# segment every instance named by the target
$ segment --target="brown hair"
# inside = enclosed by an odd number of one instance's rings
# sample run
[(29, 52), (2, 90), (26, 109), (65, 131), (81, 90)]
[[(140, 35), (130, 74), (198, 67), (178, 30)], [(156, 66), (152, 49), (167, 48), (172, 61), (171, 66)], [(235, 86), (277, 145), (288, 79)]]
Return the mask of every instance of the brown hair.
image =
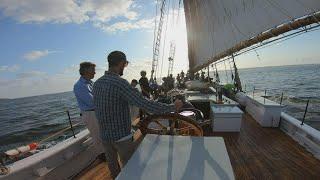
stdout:
[(107, 58), (108, 60), (109, 67), (117, 66), (121, 61), (125, 61), (127, 64), (128, 62), (126, 58), (126, 56), (123, 52), (119, 51), (114, 51), (110, 53)]
[(87, 71), (92, 67), (96, 67), (97, 66), (93, 63), (89, 62), (82, 62), (81, 64), (80, 62), (80, 67), (79, 71), (80, 75), (85, 75), (83, 74)]

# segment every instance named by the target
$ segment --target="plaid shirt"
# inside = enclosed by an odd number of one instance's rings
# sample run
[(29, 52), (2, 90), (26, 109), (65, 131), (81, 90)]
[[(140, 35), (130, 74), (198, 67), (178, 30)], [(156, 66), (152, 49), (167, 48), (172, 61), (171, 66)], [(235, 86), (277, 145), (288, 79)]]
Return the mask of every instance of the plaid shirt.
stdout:
[(95, 111), (100, 127), (100, 135), (103, 141), (109, 142), (113, 142), (118, 140), (130, 134), (131, 132), (131, 119), (130, 115), (129, 104), (133, 105), (152, 113), (158, 114), (175, 111), (174, 106), (160, 103), (146, 99), (142, 95), (142, 94), (132, 87), (126, 80), (122, 78), (117, 74), (107, 71), (106, 71), (104, 76), (100, 77), (94, 84), (93, 89), (93, 94), (95, 107)]

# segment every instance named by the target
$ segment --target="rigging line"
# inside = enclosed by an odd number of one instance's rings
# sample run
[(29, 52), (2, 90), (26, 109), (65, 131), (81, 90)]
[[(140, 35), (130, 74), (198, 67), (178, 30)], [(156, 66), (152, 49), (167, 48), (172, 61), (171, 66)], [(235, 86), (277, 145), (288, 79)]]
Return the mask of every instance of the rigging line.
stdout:
[[(315, 31), (320, 30), (320, 25), (316, 25), (316, 26), (311, 27), (306, 30), (300, 30), (296, 32), (286, 35), (283, 36), (263, 43), (262, 42), (258, 45), (251, 48), (249, 48), (238, 53), (234, 54), (234, 56), (239, 56), (239, 55), (248, 53), (254, 50), (258, 50), (263, 49), (270, 46), (274, 45), (274, 44), (282, 42), (290, 39), (305, 33), (311, 32)], [(212, 64), (219, 64), (226, 60), (231, 59), (231, 57), (227, 57), (227, 58), (222, 59), (215, 62)]]
[[(151, 79), (155, 77), (156, 77), (158, 67), (159, 51), (160, 42), (159, 41), (161, 37), (161, 33), (159, 36), (159, 32), (161, 32), (162, 28), (162, 22), (163, 12), (163, 8), (165, 5), (165, 0), (162, 0), (161, 3), (161, 7), (160, 4), (160, 0), (157, 0), (156, 9), (155, 26), (154, 46), (153, 52), (152, 67), (150, 78)], [(159, 25), (157, 25), (157, 19), (158, 7), (160, 12), (159, 21)]]
[[(261, 0), (260, 3), (263, 5), (261, 6), (264, 10), (265, 8), (265, 14), (267, 14), (269, 18), (270, 19), (271, 19), (275, 20), (274, 16), (270, 15), (270, 14), (267, 7), (265, 6), (267, 6), (265, 2), (265, 0)], [(257, 23), (259, 23), (258, 21)]]
[(278, 43), (288, 40), (295, 37), (308, 32), (312, 32), (318, 30), (320, 30), (320, 28), (317, 29), (317, 27), (320, 27), (320, 25), (318, 25), (307, 29), (307, 32), (305, 30), (301, 30), (297, 32), (287, 35), (283, 36), (273, 40), (263, 43), (261, 43), (261, 44), (254, 47), (246, 50), (242, 52), (236, 54), (236, 55), (240, 55), (241, 54), (246, 53), (255, 49), (257, 49), (257, 50), (265, 48), (275, 44)]
[[(267, 0), (267, 2), (268, 2), (272, 5), (277, 9), (278, 9), (284, 14), (289, 17), (292, 22), (294, 19), (295, 18), (291, 16), (290, 13), (291, 12), (288, 12), (285, 8), (281, 8), (279, 4), (276, 2), (272, 0)], [(300, 26), (302, 25), (300, 24), (299, 24)]]
[(316, 12), (316, 10), (312, 7), (308, 7), (303, 3), (299, 0), (295, 0), (295, 1), (306, 9), (310, 9), (312, 12)]
[(157, 25), (157, 21), (158, 7), (159, 0), (157, 0), (156, 3), (156, 12), (154, 22), (155, 26), (154, 24), (154, 30), (153, 45), (153, 54), (155, 50), (155, 41), (156, 35)]
[(162, 75), (163, 65), (165, 52), (166, 42), (167, 28), (169, 19), (170, 7), (170, 0), (168, 0), (168, 10), (166, 18), (166, 22), (164, 36), (163, 50), (162, 55), (161, 61), (160, 76), (160, 82), (162, 78)]
[[(228, 13), (226, 8), (225, 7), (223, 3), (223, 1), (221, 1), (222, 3), (222, 5), (226, 15), (227, 15), (228, 19), (230, 23), (234, 28), (236, 31), (237, 31), (243, 36), (248, 39), (250, 39), (250, 37), (245, 34), (241, 31), (240, 30), (238, 26), (234, 23), (232, 22), (231, 13)], [(233, 29), (231, 29), (233, 34), (234, 34), (234, 33)], [(236, 37), (235, 34), (234, 36)]]
[(258, 60), (261, 61), (260, 57), (256, 50), (253, 51), (257, 54), (256, 55)]
[[(215, 16), (214, 11), (212, 15), (213, 19), (212, 21), (209, 21), (211, 24), (212, 31), (210, 31), (212, 35), (211, 34), (212, 46), (212, 55), (211, 56), (213, 57), (215, 53), (214, 37), (215, 33), (214, 28), (215, 30), (214, 26), (215, 28), (214, 23)], [(207, 1), (209, 3), (213, 1)], [(207, 11), (205, 12), (209, 12), (211, 11)], [(208, 8), (207, 5), (206, 8)]]
[[(156, 44), (156, 39), (157, 25), (157, 18), (158, 10), (159, 6), (158, 8), (159, 4), (159, 0), (157, 0), (156, 3), (156, 12), (154, 22), (154, 30), (153, 45), (153, 55), (154, 55), (156, 50), (155, 49), (156, 47), (155, 42)], [(154, 68), (152, 64), (151, 67), (152, 65), (151, 69), (154, 70), (152, 69)]]
[(171, 4), (172, 2), (172, 21), (171, 25), (174, 30), (175, 26), (175, 5), (174, 1), (176, 0), (172, 0)]
[(266, 0), (268, 3), (276, 9), (280, 10), (281, 13), (288, 17), (290, 18), (288, 19), (292, 19), (290, 20), (294, 19), (291, 15), (290, 17), (290, 13), (285, 9), (280, 7), (280, 5), (275, 2), (271, 0)]
[[(233, 30), (234, 27), (232, 22), (231, 21), (231, 16), (229, 16), (226, 8), (224, 5), (223, 0), (221, 0), (219, 1), (221, 5), (225, 15), (227, 18), (227, 19), (233, 27), (231, 30), (233, 37), (233, 38), (237, 40), (236, 36), (237, 37), (235, 34), (234, 29)], [(227, 41), (224, 41), (225, 47), (229, 47), (228, 46), (226, 42)]]
[[(248, 39), (250, 39), (250, 37), (246, 35), (241, 31), (240, 30), (237, 26), (238, 25), (236, 25), (230, 20), (232, 19), (228, 12), (227, 11), (226, 7), (224, 6), (223, 1), (221, 1), (222, 5), (222, 8), (227, 16), (229, 21), (233, 28), (237, 31), (244, 37)], [(235, 39), (237, 39), (235, 33), (233, 29), (231, 29), (231, 31)], [(226, 43), (227, 42), (224, 42), (225, 46), (227, 46)]]
[(231, 79), (234, 83), (234, 78), (233, 69), (235, 68), (232, 68), (232, 60), (229, 60), (230, 71), (231, 75)]
[(314, 14), (316, 12), (318, 12), (312, 7), (308, 7), (299, 0), (294, 0), (306, 9), (308, 10), (309, 9), (313, 12), (312, 14), (312, 18), (313, 16), (319, 25), (320, 23), (318, 19)]
[[(282, 8), (283, 10), (287, 12), (288, 16), (291, 17), (292, 22), (294, 20), (293, 16), (291, 16), (289, 11), (288, 11), (284, 8)], [(279, 4), (280, 3), (278, 3), (275, 1), (271, 0), (267, 0), (267, 1), (271, 1), (275, 3), (277, 8), (278, 6), (281, 10), (281, 8)], [(298, 23), (301, 27), (301, 24), (299, 22)], [(291, 26), (290, 25), (290, 27), (291, 27)]]
[[(157, 75), (159, 67), (159, 60), (160, 52), (161, 38), (162, 34), (163, 22), (164, 14), (166, 10), (166, 0), (162, 0), (161, 2), (160, 15), (158, 28), (156, 41), (155, 52), (153, 56), (153, 72), (151, 72), (152, 74), (151, 73), (152, 78), (155, 77), (157, 77)], [(154, 76), (152, 76), (153, 74), (154, 72)]]
[[(270, 46), (274, 45), (274, 44), (282, 42), (290, 39), (300, 35), (306, 33), (305, 30), (300, 30), (299, 33), (295, 32), (297, 33), (287, 35), (271, 41), (269, 43), (269, 41), (267, 42), (254, 47), (238, 53), (234, 54), (234, 57), (243, 54), (249, 53), (249, 52), (258, 50), (263, 49)], [(232, 58), (233, 57), (229, 57), (218, 61), (214, 63), (215, 65), (223, 62)], [(308, 32), (317, 31), (315, 30), (320, 30), (320, 28), (316, 29), (315, 28), (320, 26), (320, 25), (317, 25), (317, 26), (310, 30), (308, 30)]]
[[(211, 57), (215, 56), (214, 55), (214, 45), (213, 41), (214, 43), (213, 32), (213, 28), (212, 31), (210, 30), (210, 26), (207, 26), (208, 30), (208, 31), (211, 35), (212, 44), (211, 53)], [(211, 21), (210, 22), (209, 17), (207, 13), (208, 12), (210, 11), (207, 11), (207, 7), (208, 6), (204, 5), (203, 1), (200, 1), (200, 6), (202, 5), (204, 8), (205, 15), (206, 21), (204, 22), (208, 22), (209, 21), (212, 25), (213, 23), (213, 21)], [(213, 27), (213, 25), (211, 26)]]
[(229, 83), (229, 79), (228, 75), (225, 61), (224, 60), (225, 71), (227, 79), (227, 83)]
[(180, 25), (180, 13), (181, 9), (180, 11), (181, 5), (181, 1), (183, 0), (179, 0), (178, 11), (177, 23), (176, 21), (178, 27), (179, 23)]

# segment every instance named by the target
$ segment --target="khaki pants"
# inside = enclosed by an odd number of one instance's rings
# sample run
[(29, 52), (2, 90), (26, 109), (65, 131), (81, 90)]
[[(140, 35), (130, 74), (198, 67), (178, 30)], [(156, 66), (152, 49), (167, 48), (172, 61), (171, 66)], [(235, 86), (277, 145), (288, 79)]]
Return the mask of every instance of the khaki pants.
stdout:
[(82, 118), (88, 129), (92, 138), (94, 145), (96, 149), (97, 154), (100, 154), (104, 152), (104, 148), (102, 144), (102, 141), (100, 137), (100, 132), (98, 122), (96, 118), (95, 113), (94, 111), (82, 111)]
[(103, 142), (103, 143), (105, 150), (106, 160), (112, 177), (114, 178), (118, 175), (120, 171), (126, 164), (131, 157), (135, 150), (138, 144), (138, 143), (133, 140), (133, 138), (130, 138), (130, 139), (118, 142)]

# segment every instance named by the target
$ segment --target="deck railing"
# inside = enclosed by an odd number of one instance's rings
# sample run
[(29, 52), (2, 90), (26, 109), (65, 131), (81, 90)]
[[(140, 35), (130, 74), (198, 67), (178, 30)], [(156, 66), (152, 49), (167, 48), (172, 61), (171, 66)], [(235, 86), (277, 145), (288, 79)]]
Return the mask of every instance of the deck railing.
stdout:
[[(308, 114), (320, 114), (320, 111), (311, 111), (309, 110), (310, 106), (311, 103), (312, 105), (312, 99), (305, 99), (294, 97), (297, 99), (301, 101), (307, 102), (304, 109), (303, 116), (301, 120), (301, 125), (304, 125), (306, 118)], [(267, 92), (271, 90), (264, 88), (257, 88), (253, 86), (252, 94), (252, 98), (254, 99), (256, 94), (260, 92), (264, 92), (264, 95), (260, 97), (263, 97), (264, 99), (264, 103), (266, 98), (268, 99), (268, 97)], [(280, 99), (278, 103), (281, 105), (286, 106), (288, 105), (283, 104), (284, 96), (284, 92), (281, 92)], [(273, 96), (278, 96), (278, 94), (274, 94)], [(246, 88), (246, 83), (245, 86)], [(279, 90), (278, 88), (277, 90)], [(245, 92), (246, 94), (246, 91)]]

